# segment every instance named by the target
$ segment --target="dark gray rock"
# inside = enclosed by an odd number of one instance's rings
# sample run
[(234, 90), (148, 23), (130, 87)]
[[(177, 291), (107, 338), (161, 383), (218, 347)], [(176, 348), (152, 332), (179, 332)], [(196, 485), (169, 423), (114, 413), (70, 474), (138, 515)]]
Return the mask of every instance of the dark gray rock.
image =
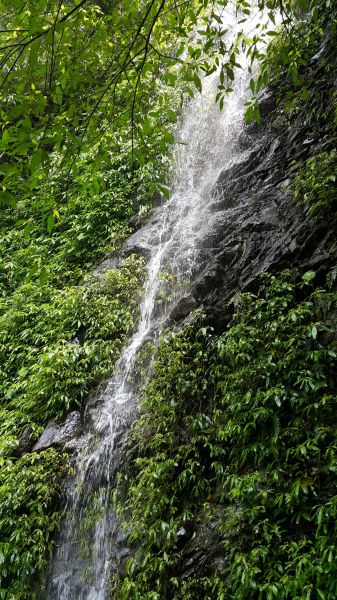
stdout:
[(62, 447), (67, 446), (68, 449), (72, 449), (73, 445), (71, 442), (75, 441), (81, 432), (81, 422), (80, 413), (77, 411), (72, 411), (67, 417), (64, 423), (58, 425), (55, 421), (50, 421), (32, 450), (35, 451), (41, 451), (51, 447)]
[(265, 90), (267, 91), (262, 92), (259, 97), (259, 108), (262, 119), (263, 118), (267, 117), (271, 112), (275, 110), (276, 106), (275, 95), (269, 90)]
[(170, 314), (170, 321), (179, 321), (185, 318), (190, 312), (196, 308), (196, 302), (193, 296), (189, 295), (181, 298), (177, 303), (172, 310)]
[(140, 215), (133, 215), (130, 219), (129, 224), (132, 228), (134, 232), (138, 230), (144, 226), (155, 212), (155, 208), (160, 204), (158, 202), (157, 204), (153, 206), (153, 208), (148, 211), (144, 214)]
[[(222, 171), (215, 185), (209, 207), (209, 231), (206, 242), (207, 250), (200, 270), (191, 290), (197, 305), (204, 308), (211, 322), (221, 327), (227, 318), (229, 301), (238, 291), (256, 288), (259, 274), (268, 270), (279, 270), (291, 267), (304, 271), (310, 269), (326, 271), (337, 261), (336, 222), (310, 224), (305, 207), (297, 205), (290, 193), (291, 183), (297, 168), (304, 161), (322, 148), (320, 138), (307, 128), (305, 112), (297, 116), (294, 123), (288, 123), (287, 128), (280, 134), (275, 134), (275, 120), (278, 114), (270, 108), (262, 126), (251, 131), (249, 127), (246, 136), (240, 136), (241, 160)], [(327, 150), (333, 143), (333, 139), (324, 143)], [(293, 165), (294, 159), (300, 162)], [(268, 103), (272, 103), (269, 94)]]
[(19, 439), (18, 447), (16, 449), (15, 454), (16, 456), (20, 456), (24, 454), (25, 453), (30, 452), (34, 443), (34, 432), (32, 427), (31, 426), (27, 426), (24, 430)]
[(118, 256), (114, 256), (112, 257), (108, 257), (103, 260), (97, 265), (93, 269), (87, 281), (83, 284), (88, 287), (92, 284), (92, 281), (102, 281), (107, 271), (113, 269), (118, 268), (120, 264), (120, 260)]
[[(132, 254), (148, 257), (151, 252), (153, 244), (158, 241), (160, 234), (160, 228), (159, 224), (160, 214), (160, 208), (154, 208), (137, 221), (137, 229), (125, 242), (121, 251), (121, 257), (124, 258)], [(141, 226), (145, 225), (145, 227)]]

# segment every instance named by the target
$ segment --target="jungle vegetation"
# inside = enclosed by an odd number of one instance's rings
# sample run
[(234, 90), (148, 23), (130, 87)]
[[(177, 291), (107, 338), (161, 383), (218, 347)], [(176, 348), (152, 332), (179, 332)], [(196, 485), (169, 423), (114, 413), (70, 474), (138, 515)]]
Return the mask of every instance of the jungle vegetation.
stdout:
[[(146, 213), (158, 193), (169, 196), (167, 182), (175, 123), (188, 99), (202, 90), (202, 79), (219, 69), (219, 87), (217, 99), (221, 108), (235, 76), (241, 51), (251, 60), (251, 98), (247, 105), (246, 120), (261, 122), (257, 96), (264, 86), (282, 81), (283, 96), (292, 110), (298, 102), (310, 102), (310, 90), (301, 73), (325, 36), (336, 34), (336, 8), (332, 0), (262, 0), (257, 7), (247, 0), (240, 0), (233, 6), (225, 0), (96, 0), (0, 0), (1, 187), (0, 192), (0, 479), (0, 599), (32, 599), (50, 555), (60, 514), (57, 502), (61, 480), (67, 471), (67, 456), (53, 448), (40, 453), (19, 450), (20, 437), (29, 428), (32, 447), (49, 419), (61, 418), (74, 408), (81, 408), (88, 395), (109, 372), (135, 322), (143, 274), (141, 262), (133, 256), (101, 278), (93, 276), (93, 267), (99, 260), (116, 252), (132, 229), (131, 216)], [(334, 348), (319, 350), (316, 333), (331, 326), (324, 307), (336, 299), (328, 288), (303, 295), (302, 286), (312, 284), (311, 277), (299, 283), (291, 277), (266, 280), (258, 297), (242, 297), (243, 313), (218, 341), (196, 318), (196, 325), (160, 347), (156, 375), (147, 392), (145, 403), (146, 418), (155, 434), (134, 464), (129, 503), (135, 525), (134, 541), (144, 536), (143, 570), (134, 569), (115, 586), (122, 598), (158, 598), (175, 581), (161, 576), (176, 561), (175, 540), (179, 518), (185, 518), (184, 492), (202, 499), (207, 513), (209, 495), (240, 499), (260, 540), (249, 562), (243, 551), (237, 554), (227, 581), (186, 583), (183, 597), (249, 598), (250, 584), (265, 598), (313, 598), (307, 576), (308, 564), (315, 564), (318, 598), (333, 598), (336, 590), (323, 587), (336, 565), (335, 548), (330, 527), (335, 514), (334, 470), (335, 432), (329, 424), (335, 391), (326, 386), (327, 368), (335, 364)], [(300, 202), (307, 193), (314, 220), (334, 203), (335, 154), (324, 153), (298, 173), (294, 194)], [(304, 551), (298, 538), (278, 545), (279, 551), (272, 553), (263, 582), (264, 549), (283, 537), (282, 528), (291, 533), (294, 523), (317, 528), (316, 542)], [(226, 45), (226, 12), (235, 10), (243, 23), (258, 11), (269, 16), (269, 24), (259, 19), (249, 37), (241, 33)], [(176, 419), (186, 419), (196, 457), (202, 445), (207, 455), (193, 461), (186, 447), (174, 444)], [(239, 425), (245, 437), (245, 453), (231, 442), (227, 450), (228, 468), (223, 472), (219, 466), (224, 442)], [(261, 346), (253, 364), (249, 363), (252, 335), (261, 325)], [(145, 534), (138, 520), (140, 495), (152, 520)], [(217, 390), (211, 417), (202, 411), (209, 386)], [(233, 528), (242, 527), (242, 540), (246, 538), (246, 520), (235, 510), (230, 516)], [(263, 393), (258, 393), (262, 364), (270, 363), (270, 377)], [(265, 524), (263, 514), (269, 502), (276, 517), (272, 530)], [(272, 330), (279, 329), (281, 360), (275, 361)], [(193, 395), (193, 412), (181, 416), (187, 392)], [(169, 506), (164, 488), (173, 476), (176, 483)], [(199, 382), (206, 357), (209, 362), (209, 382)], [(144, 489), (143, 472), (150, 480), (156, 470), (157, 485)], [(273, 578), (276, 571), (284, 578), (284, 597)], [(221, 360), (227, 363), (228, 382), (218, 375)], [(196, 356), (201, 356), (191, 382), (187, 375)], [(253, 432), (262, 425), (256, 450), (252, 449)], [(288, 374), (290, 356), (297, 361), (298, 371)], [(256, 414), (247, 413), (242, 404), (255, 402)], [(290, 419), (287, 409), (298, 402), (299, 412)], [(289, 480), (279, 465), (290, 461)], [(318, 489), (324, 479), (328, 495), (322, 498)], [(298, 477), (303, 461), (307, 462), (305, 480)], [(174, 404), (166, 404), (175, 379)], [(271, 479), (276, 483), (278, 493), (270, 499)], [(278, 525), (283, 497), (287, 508)], [(254, 368), (255, 388), (247, 386)], [(287, 553), (288, 561), (282, 573), (279, 566)], [(291, 324), (283, 310), (290, 307)], [(297, 595), (301, 585), (308, 595)], [(255, 460), (247, 472), (246, 462)], [(252, 66), (258, 61), (257, 75)]]

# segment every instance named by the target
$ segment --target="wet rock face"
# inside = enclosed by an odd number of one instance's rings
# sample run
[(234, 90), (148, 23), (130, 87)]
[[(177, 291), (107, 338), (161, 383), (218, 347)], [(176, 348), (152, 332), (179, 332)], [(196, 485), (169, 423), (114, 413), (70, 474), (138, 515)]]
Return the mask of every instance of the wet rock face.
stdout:
[(173, 308), (170, 314), (170, 321), (174, 322), (176, 321), (180, 321), (190, 314), (197, 306), (195, 299), (190, 295), (186, 295), (181, 298), (176, 304)]
[(214, 505), (212, 508), (212, 514), (205, 514), (199, 515), (200, 523), (196, 528), (191, 522), (191, 531), (186, 534), (187, 541), (181, 553), (183, 558), (181, 565), (181, 572), (179, 576), (181, 580), (186, 580), (201, 570), (206, 571), (216, 568), (217, 573), (224, 571), (226, 566), (226, 559), (221, 544), (223, 537), (219, 531), (219, 523), (223, 516), (223, 507)]
[(143, 256), (147, 259), (150, 257), (153, 244), (158, 242), (158, 240), (160, 233), (160, 217), (161, 207), (154, 208), (141, 218), (137, 218), (137, 224), (134, 225), (135, 231), (126, 241), (121, 252), (121, 257), (124, 258), (131, 254), (135, 254), (139, 256)]
[[(333, 144), (328, 132), (313, 129), (308, 123), (306, 107), (290, 121), (276, 109), (275, 94), (269, 91), (263, 94), (261, 101), (262, 126), (254, 124), (243, 129), (237, 138), (238, 159), (235, 163), (225, 166), (214, 185), (207, 209), (207, 227), (202, 235), (193, 283), (188, 291), (189, 302), (185, 298), (173, 308), (168, 324), (181, 321), (195, 308), (203, 308), (212, 322), (221, 328), (226, 320), (228, 302), (237, 292), (254, 288), (261, 273), (270, 270), (277, 271), (288, 267), (319, 271), (323, 265), (325, 271), (337, 261), (336, 228), (333, 223), (320, 222), (314, 226), (310, 223), (304, 206), (297, 206), (291, 194), (291, 185), (298, 166), (310, 157), (323, 150), (328, 150)], [(145, 224), (128, 239), (122, 252), (125, 256), (134, 251), (147, 257), (159, 234), (160, 207), (151, 212)]]
[(41, 451), (51, 447), (65, 448), (71, 450), (76, 447), (76, 440), (81, 432), (81, 420), (79, 412), (73, 410), (67, 417), (63, 424), (58, 424), (53, 421), (49, 422), (47, 426), (34, 446), (32, 451)]
[[(212, 322), (222, 325), (228, 301), (238, 291), (254, 288), (259, 274), (268, 270), (276, 270), (292, 267), (298, 267), (303, 270), (313, 269), (319, 271), (323, 265), (325, 270), (337, 260), (335, 224), (322, 222), (314, 226), (307, 219), (305, 207), (298, 207), (290, 193), (290, 186), (294, 173), (293, 161), (300, 163), (321, 150), (321, 140), (308, 131), (304, 114), (282, 129), (275, 124), (276, 114), (272, 100), (269, 95), (263, 106), (265, 120), (262, 127), (251, 126), (241, 134), (239, 143), (242, 150), (241, 161), (223, 170), (214, 187), (209, 209), (209, 231), (204, 250), (204, 266), (191, 290), (198, 306), (203, 306)], [(324, 142), (325, 150), (330, 146), (327, 138)]]
[(16, 448), (15, 455), (18, 456), (22, 456), (25, 452), (30, 452), (33, 446), (34, 432), (32, 427), (31, 426), (27, 426), (24, 430), (19, 439), (18, 447)]

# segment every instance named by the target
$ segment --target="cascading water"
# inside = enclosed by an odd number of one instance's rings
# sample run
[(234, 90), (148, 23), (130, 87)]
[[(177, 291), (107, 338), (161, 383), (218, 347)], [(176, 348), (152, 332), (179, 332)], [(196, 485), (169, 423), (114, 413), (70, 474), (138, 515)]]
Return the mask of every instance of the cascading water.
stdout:
[[(240, 159), (240, 152), (237, 140), (243, 126), (244, 105), (247, 86), (247, 71), (237, 70), (233, 92), (229, 95), (221, 113), (215, 102), (218, 74), (205, 78), (202, 94), (189, 103), (186, 115), (177, 133), (178, 149), (176, 159), (175, 180), (169, 201), (157, 210), (147, 224), (128, 241), (128, 247), (143, 248), (148, 260), (146, 268), (147, 274), (137, 329), (116, 365), (115, 372), (101, 395), (90, 402), (85, 413), (85, 434), (79, 439), (74, 478), (67, 485), (67, 515), (58, 540), (56, 553), (48, 571), (45, 596), (49, 600), (105, 600), (108, 596), (110, 574), (118, 560), (118, 519), (108, 505), (114, 482), (114, 475), (122, 463), (125, 443), (130, 426), (137, 413), (137, 386), (132, 381), (139, 351), (146, 341), (158, 339), (178, 302), (188, 290), (188, 286), (203, 265), (203, 251), (207, 244), (208, 222), (208, 203), (220, 171)], [(167, 295), (167, 279), (172, 283), (169, 298), (160, 303), (161, 296)], [(243, 27), (235, 24), (231, 24), (234, 34)]]

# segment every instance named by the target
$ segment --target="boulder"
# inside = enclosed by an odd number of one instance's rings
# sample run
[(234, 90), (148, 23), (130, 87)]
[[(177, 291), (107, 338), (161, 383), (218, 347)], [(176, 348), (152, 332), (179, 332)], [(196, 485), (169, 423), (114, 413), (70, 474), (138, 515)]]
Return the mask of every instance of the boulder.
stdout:
[(179, 321), (185, 318), (190, 312), (196, 308), (196, 302), (192, 295), (186, 295), (181, 298), (173, 308), (170, 314), (170, 321)]
[(71, 448), (70, 442), (78, 437), (81, 432), (81, 422), (80, 413), (77, 411), (72, 411), (67, 417), (64, 423), (58, 424), (54, 421), (50, 421), (31, 451), (41, 451), (51, 447), (63, 447), (67, 444), (67, 448)]

